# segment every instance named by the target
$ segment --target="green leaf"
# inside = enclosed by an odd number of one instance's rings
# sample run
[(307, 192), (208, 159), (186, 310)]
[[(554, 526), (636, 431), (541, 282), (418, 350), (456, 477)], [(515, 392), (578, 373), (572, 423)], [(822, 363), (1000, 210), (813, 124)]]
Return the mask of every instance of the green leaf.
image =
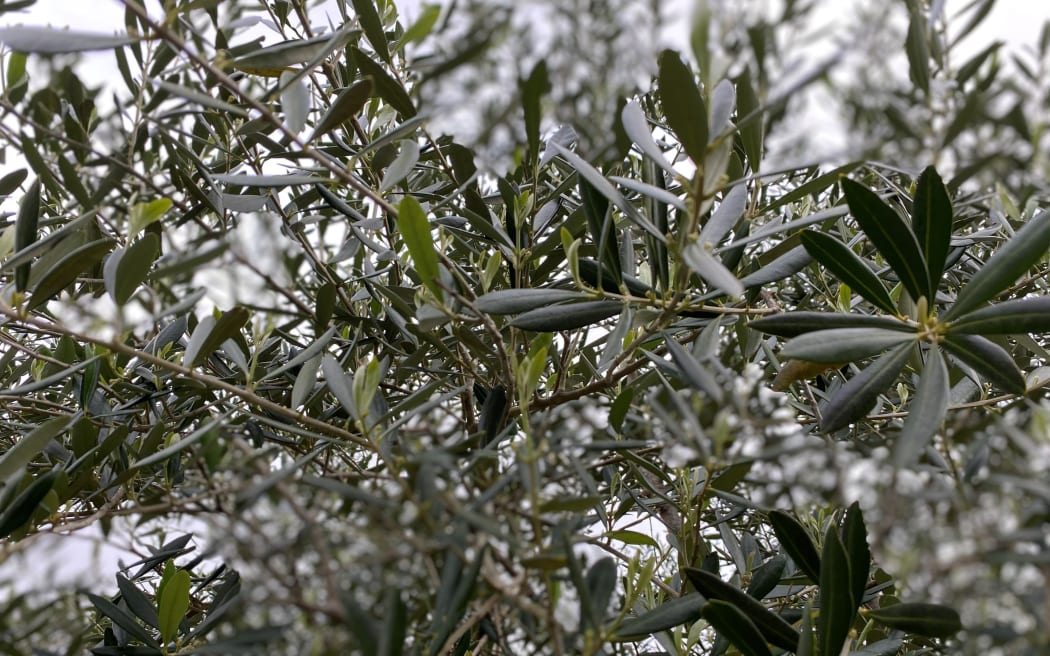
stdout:
[(832, 329), (855, 328), (877, 328), (912, 333), (916, 332), (916, 327), (898, 319), (888, 317), (857, 314), (798, 311), (773, 314), (749, 321), (749, 327), (766, 333), (783, 337), (792, 337), (814, 331)]
[(719, 259), (714, 256), (704, 242), (697, 239), (686, 246), (682, 252), (682, 258), (692, 271), (698, 274), (703, 280), (709, 284), (712, 291), (717, 291), (733, 297), (742, 297), (745, 291), (744, 285)]
[(304, 129), (311, 105), (311, 98), (309, 90), (304, 82), (296, 79), (296, 74), (292, 72), (283, 72), (280, 77), (281, 95), (281, 108), (284, 112), (285, 124), (289, 131), (297, 134)]
[(600, 172), (576, 154), (552, 140), (549, 140), (546, 146), (568, 161), (578, 174), (582, 177), (601, 194), (622, 211), (627, 218), (647, 232), (661, 243), (666, 243), (666, 236), (653, 224), (640, 213), (634, 205), (628, 202)]
[(526, 289), (519, 288), (493, 291), (478, 297), (475, 302), (475, 307), (483, 313), (496, 315), (515, 314), (564, 302), (585, 300), (590, 297), (584, 293), (568, 290), (543, 288)]
[(542, 98), (551, 88), (547, 67), (545, 60), (541, 59), (533, 68), (527, 79), (523, 80), (519, 84), (523, 107), (527, 146), (530, 159), (534, 166), (539, 156), (540, 131), (542, 115)]
[(752, 576), (747, 588), (747, 593), (754, 598), (761, 600), (779, 584), (787, 565), (788, 557), (782, 554), (776, 554), (752, 572)]
[(178, 634), (179, 626), (189, 608), (190, 596), (191, 577), (188, 571), (180, 569), (167, 579), (158, 592), (158, 623), (161, 636), (161, 641), (165, 644), (174, 640)]
[(597, 262), (602, 277), (607, 276), (616, 282), (623, 278), (620, 262), (620, 249), (614, 222), (608, 200), (581, 176), (579, 180), (579, 189), (583, 210), (592, 240), (597, 248)]
[(745, 67), (736, 80), (738, 113), (738, 124), (742, 146), (752, 173), (758, 173), (763, 153), (764, 127), (763, 112), (760, 101), (755, 90), (749, 67)]
[(399, 49), (410, 43), (418, 42), (423, 40), (430, 35), (440, 16), (441, 12), (441, 4), (423, 4), (423, 7), (414, 23), (406, 29), (397, 46), (398, 50)]
[(123, 575), (118, 573), (116, 578), (121, 597), (131, 613), (150, 626), (157, 628), (159, 624), (157, 612), (150, 598)]
[(701, 618), (705, 599), (699, 594), (694, 592), (666, 602), (648, 611), (637, 617), (627, 619), (619, 625), (616, 631), (616, 637), (620, 639), (635, 638), (649, 635), (685, 624), (692, 624)]
[(380, 191), (387, 191), (407, 178), (412, 172), (419, 160), (420, 146), (415, 140), (407, 139), (401, 141), (398, 155), (390, 164), (384, 173), (380, 186)]
[(5, 507), (0, 515), (0, 539), (5, 538), (29, 522), (39, 506), (51, 490), (62, 471), (59, 466), (37, 477), (9, 504)]
[(992, 298), (1020, 277), (1045, 255), (1050, 247), (1050, 211), (1044, 211), (1026, 222), (1007, 243), (999, 248), (960, 291), (955, 302), (942, 317), (944, 321), (950, 321), (968, 313)]
[(358, 414), (358, 406), (354, 399), (353, 382), (350, 376), (344, 371), (343, 367), (336, 358), (330, 355), (326, 355), (322, 358), (321, 365), (327, 386), (349, 415), (356, 420), (360, 418)]
[(231, 64), (237, 70), (253, 75), (268, 77), (278, 77), (292, 66), (307, 63), (329, 48), (333, 35), (328, 34), (308, 39), (298, 39), (286, 41), (259, 49), (234, 59)]
[(17, 169), (0, 177), (0, 195), (7, 196), (11, 194), (18, 189), (18, 188), (27, 177), (29, 172), (25, 169)]
[(805, 529), (798, 521), (784, 511), (774, 510), (769, 513), (769, 520), (780, 544), (800, 570), (815, 583), (819, 582), (820, 570), (820, 557), (809, 535)]
[(160, 251), (160, 237), (153, 233), (148, 233), (127, 248), (119, 248), (109, 255), (103, 269), (103, 278), (106, 289), (117, 305), (124, 305), (146, 278)]
[(97, 362), (102, 357), (96, 355), (62, 370), (38, 380), (34, 380), (14, 388), (10, 388), (0, 391), (0, 395), (5, 396), (22, 396), (39, 390), (46, 389), (69, 377), (74, 373), (86, 368)]
[(771, 652), (759, 630), (747, 615), (730, 603), (716, 599), (707, 602), (703, 609), (703, 616), (719, 634), (725, 637), (744, 656), (771, 656)]
[(443, 298), (443, 291), (439, 283), (439, 262), (434, 240), (431, 235), (431, 227), (421, 206), (413, 197), (407, 196), (399, 203), (397, 222), (402, 239), (412, 259), (415, 269), (423, 284), (439, 299)]
[(929, 62), (930, 58), (925, 15), (923, 11), (914, 8), (910, 13), (910, 20), (905, 45), (909, 63), (909, 74), (911, 81), (928, 95), (930, 83), (930, 75)]
[(781, 351), (781, 357), (827, 364), (841, 364), (872, 356), (882, 352), (889, 348), (917, 340), (917, 335), (879, 327), (862, 327), (813, 331), (794, 338), (785, 344)]
[(172, 207), (173, 203), (171, 199), (167, 198), (161, 198), (145, 203), (138, 203), (132, 209), (129, 220), (128, 233), (128, 241), (133, 240), (141, 230), (161, 219), (164, 214)]
[(825, 533), (821, 562), (819, 600), (820, 611), (817, 621), (817, 641), (819, 654), (831, 656), (839, 654), (848, 635), (857, 607), (853, 595), (849, 560), (836, 526), (831, 524)]
[[(652, 129), (646, 116), (640, 105), (636, 100), (626, 104), (621, 112), (621, 122), (626, 134), (650, 160), (673, 176), (678, 175), (676, 171), (652, 136)], [(682, 202), (675, 196), (669, 194), (677, 204)], [(624, 184), (624, 180), (616, 179), (620, 184)]]
[(691, 70), (682, 60), (677, 52), (667, 49), (659, 55), (658, 92), (664, 116), (670, 129), (678, 139), (685, 151), (694, 163), (702, 163), (705, 157), (708, 141), (708, 113), (700, 90)]
[(947, 351), (977, 371), (982, 377), (1006, 391), (1015, 394), (1023, 394), (1027, 388), (1024, 377), (1009, 353), (993, 342), (977, 335), (949, 334), (941, 343)]
[(871, 565), (871, 554), (867, 539), (867, 531), (861, 509), (858, 502), (854, 501), (846, 511), (842, 530), (844, 547), (849, 561), (852, 601), (854, 608), (859, 607), (866, 591), (869, 578), (869, 573)]
[(1050, 297), (1043, 296), (1012, 300), (984, 307), (959, 317), (950, 323), (950, 334), (1013, 334), (1050, 332)]
[(23, 53), (42, 54), (48, 55), (112, 49), (137, 42), (138, 39), (125, 36), (118, 36), (44, 27), (35, 27), (19, 25), (0, 28), (0, 41), (12, 50)]
[(623, 308), (623, 304), (617, 301), (590, 301), (586, 302), (552, 306), (535, 309), (519, 315), (508, 324), (520, 329), (538, 332), (553, 332), (577, 329), (603, 320), (619, 314)]
[(353, 45), (350, 49), (354, 60), (363, 77), (370, 77), (373, 81), (376, 92), (385, 102), (401, 114), (406, 119), (413, 117), (417, 112), (411, 99), (400, 82), (395, 79), (379, 64), (374, 61)]
[(88, 598), (98, 611), (107, 617), (117, 626), (124, 630), (131, 636), (142, 642), (147, 646), (159, 649), (159, 645), (150, 632), (143, 628), (134, 617), (126, 610), (114, 604), (107, 599), (91, 593), (86, 593)]
[(587, 593), (580, 596), (581, 605), (586, 604), (586, 608), (582, 609), (581, 617), (595, 629), (600, 629), (604, 617), (608, 610), (610, 600), (615, 589), (618, 578), (616, 563), (610, 556), (599, 559), (588, 569), (584, 579), (584, 583)]
[(807, 252), (853, 290), (877, 307), (892, 315), (897, 315), (897, 309), (884, 284), (866, 264), (845, 244), (832, 236), (821, 233), (807, 230), (800, 233), (801, 241)]
[(692, 585), (707, 599), (724, 601), (736, 607), (754, 624), (767, 642), (783, 649), (794, 651), (797, 647), (799, 634), (793, 627), (758, 601), (738, 588), (721, 580), (718, 576), (703, 570), (685, 567), (684, 572)]
[[(21, 252), (35, 242), (37, 238), (41, 196), (41, 184), (38, 178), (29, 187), (21, 201), (15, 224), (15, 254)], [(31, 266), (30, 262), (26, 261), (15, 268), (16, 290), (23, 293), (27, 289)]]
[(229, 311), (222, 313), (218, 319), (211, 315), (207, 316), (200, 321), (189, 338), (183, 357), (183, 366), (190, 368), (198, 366), (214, 353), (225, 341), (236, 335), (248, 320), (251, 312), (243, 306), (236, 306)]
[(28, 305), (28, 309), (32, 310), (49, 300), (75, 281), (82, 274), (95, 267), (98, 263), (113, 248), (113, 241), (107, 237), (79, 246), (56, 262), (42, 274), (32, 291), (32, 297)]
[(373, 93), (374, 85), (372, 78), (365, 77), (350, 86), (342, 90), (317, 125), (310, 140), (314, 139), (328, 132), (354, 117), (361, 111)]
[(820, 428), (823, 432), (831, 433), (863, 417), (875, 404), (879, 395), (891, 385), (906, 364), (913, 345), (906, 342), (878, 359), (836, 391), (823, 407)]
[(358, 21), (367, 39), (378, 56), (387, 63), (391, 64), (389, 46), (381, 18), (376, 8), (375, 0), (352, 0), (353, 7)]
[(905, 288), (915, 301), (922, 297), (934, 299), (924, 258), (911, 228), (891, 207), (881, 200), (877, 194), (850, 179), (843, 179), (841, 183), (852, 215), (870, 240), (897, 274)]
[(155, 84), (161, 89), (174, 95), (191, 101), (202, 106), (221, 111), (234, 116), (249, 117), (248, 111), (241, 107), (217, 99), (208, 94), (163, 80), (156, 80)]
[(252, 187), (281, 187), (310, 184), (327, 183), (328, 179), (308, 174), (253, 175), (249, 174), (219, 174), (212, 177), (215, 182), (233, 185)]
[(937, 345), (932, 345), (927, 354), (926, 362), (919, 380), (915, 398), (909, 406), (909, 412), (894, 449), (894, 461), (897, 467), (909, 466), (915, 462), (920, 454), (939, 429), (946, 415), (950, 394), (950, 383), (946, 365)]
[(721, 401), (724, 395), (721, 387), (712, 373), (702, 366), (697, 359), (671, 336), (666, 336), (665, 345), (683, 379), (693, 388), (703, 392), (716, 402)]
[(891, 606), (863, 611), (865, 617), (876, 621), (892, 629), (934, 638), (948, 638), (961, 631), (963, 627), (958, 612), (947, 606), (929, 603), (899, 603)]
[(921, 173), (917, 183), (913, 204), (912, 219), (912, 227), (926, 260), (931, 289), (935, 291), (938, 287), (950, 246), (953, 224), (953, 213), (952, 204), (946, 188), (934, 167), (930, 166)]

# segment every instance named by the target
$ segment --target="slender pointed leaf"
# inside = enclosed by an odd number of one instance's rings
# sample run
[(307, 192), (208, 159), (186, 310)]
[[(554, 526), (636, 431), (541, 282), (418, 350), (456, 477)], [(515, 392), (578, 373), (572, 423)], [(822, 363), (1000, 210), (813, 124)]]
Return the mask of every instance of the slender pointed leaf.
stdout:
[(439, 299), (443, 298), (443, 291), (439, 283), (439, 261), (434, 241), (431, 235), (431, 227), (419, 202), (411, 196), (407, 196), (399, 203), (397, 222), (401, 236), (412, 259), (415, 270), (424, 285)]
[(387, 191), (404, 180), (411, 174), (419, 160), (420, 148), (418, 143), (413, 140), (402, 140), (400, 150), (397, 156), (386, 169), (380, 184), (380, 191)]
[(633, 101), (625, 105), (621, 113), (621, 121), (626, 134), (644, 154), (650, 158), (654, 163), (673, 176), (679, 175), (661, 149), (653, 138), (648, 119), (637, 101)]
[(620, 209), (629, 220), (640, 227), (662, 243), (666, 243), (666, 237), (630, 203), (626, 200), (600, 172), (580, 157), (555, 141), (551, 139), (546, 146), (567, 161), (578, 173), (582, 177), (602, 195)]
[(863, 417), (875, 404), (879, 395), (891, 385), (905, 365), (913, 345), (908, 342), (897, 347), (877, 360), (851, 379), (828, 400), (822, 408), (821, 430), (828, 433), (833, 432)]
[(168, 580), (158, 593), (158, 626), (163, 644), (173, 640), (177, 636), (180, 623), (185, 616), (190, 604), (190, 592), (191, 580), (190, 573), (185, 570), (180, 569)]
[(50, 441), (66, 429), (70, 423), (70, 416), (59, 416), (48, 420), (40, 424), (27, 434), (17, 441), (0, 456), (0, 481), (5, 481), (25, 466), (41, 453)]
[(493, 291), (478, 297), (474, 306), (481, 312), (497, 315), (515, 314), (568, 301), (582, 301), (589, 298), (586, 294), (570, 290), (542, 288), (538, 289), (523, 289), (519, 288)]
[[(15, 241), (14, 248), (16, 254), (20, 253), (31, 246), (37, 239), (39, 214), (40, 214), (41, 184), (37, 178), (27, 190), (21, 201), (15, 224)], [(30, 262), (26, 261), (15, 268), (16, 289), (20, 292), (24, 292), (27, 288), (31, 266)]]
[(217, 319), (210, 315), (201, 320), (191, 335), (183, 356), (183, 366), (192, 368), (198, 366), (215, 352), (226, 341), (238, 333), (250, 317), (250, 311), (242, 306), (236, 306), (229, 311), (225, 312)]
[(88, 598), (98, 611), (110, 619), (115, 625), (120, 627), (130, 635), (139, 640), (149, 647), (159, 649), (159, 645), (150, 632), (140, 625), (134, 616), (127, 611), (103, 597), (89, 593), (86, 594)]
[(658, 92), (664, 116), (670, 129), (675, 135), (690, 158), (696, 163), (704, 162), (708, 140), (708, 114), (702, 95), (692, 71), (682, 60), (678, 53), (672, 50), (664, 50), (659, 56)]
[(868, 610), (864, 613), (867, 618), (872, 619), (892, 629), (905, 631), (909, 633), (936, 638), (949, 638), (963, 629), (959, 613), (950, 607), (937, 604), (925, 603), (900, 603), (882, 608)]
[(137, 42), (138, 38), (108, 34), (89, 33), (65, 29), (19, 25), (0, 28), (0, 41), (12, 50), (17, 52), (48, 55), (112, 49)]
[(686, 382), (693, 388), (703, 392), (716, 401), (720, 401), (723, 397), (723, 392), (714, 375), (701, 365), (693, 355), (684, 348), (672, 337), (668, 336), (664, 342), (678, 370)]
[(705, 599), (699, 594), (694, 592), (666, 602), (648, 611), (637, 617), (627, 619), (617, 627), (616, 636), (622, 639), (645, 636), (686, 624), (690, 624), (701, 618)]
[(790, 515), (782, 511), (774, 510), (769, 513), (769, 520), (780, 544), (800, 570), (815, 583), (819, 582), (820, 570), (820, 557), (814, 544), (805, 528), (795, 519)]
[(950, 395), (950, 383), (946, 365), (937, 345), (932, 345), (928, 352), (925, 365), (919, 381), (915, 397), (909, 407), (909, 414), (897, 439), (894, 451), (894, 462), (899, 468), (913, 464), (940, 427), (946, 414)]
[(382, 60), (389, 64), (391, 63), (390, 51), (382, 20), (376, 8), (376, 0), (352, 0), (355, 14), (363, 32), (374, 50)]
[(1050, 248), (1050, 211), (1044, 211), (1030, 220), (1004, 245), (1000, 247), (961, 290), (955, 302), (944, 315), (944, 320), (952, 320), (969, 312), (992, 298), (1016, 280), (1044, 256)]
[(293, 133), (297, 134), (303, 130), (307, 121), (311, 104), (311, 98), (309, 90), (303, 80), (294, 80), (296, 74), (289, 71), (281, 74), (280, 78), (282, 89), (280, 96), (282, 109), (285, 117), (285, 126)]
[(809, 230), (801, 232), (801, 241), (807, 252), (853, 290), (877, 307), (892, 315), (897, 314), (896, 306), (884, 284), (866, 264), (845, 244), (829, 235)]
[(723, 78), (715, 87), (711, 93), (709, 129), (709, 142), (718, 138), (727, 128), (731, 127), (730, 120), (736, 107), (736, 89), (732, 81)]
[(915, 332), (916, 328), (903, 321), (890, 317), (856, 314), (799, 311), (772, 314), (750, 321), (748, 325), (752, 328), (766, 333), (784, 337), (790, 337), (818, 330), (850, 328), (878, 328), (906, 332)]
[(416, 115), (417, 111), (411, 99), (400, 82), (394, 78), (378, 63), (373, 60), (353, 45), (350, 49), (354, 61), (364, 77), (369, 77), (373, 80), (375, 91), (384, 101), (402, 115), (406, 120)]
[(34, 309), (52, 298), (75, 281), (80, 276), (94, 267), (113, 248), (113, 241), (107, 237), (81, 245), (73, 250), (51, 266), (40, 278), (33, 288), (32, 297), (28, 305), (28, 309)]
[(721, 202), (699, 234), (698, 241), (710, 243), (714, 246), (718, 245), (743, 217), (747, 206), (748, 191), (746, 184), (738, 184), (724, 195)]
[(852, 180), (842, 179), (842, 186), (851, 212), (866, 235), (897, 274), (908, 293), (916, 300), (922, 297), (933, 298), (925, 261), (916, 239), (910, 228), (895, 211), (873, 192)]
[(357, 115), (364, 107), (373, 93), (374, 85), (372, 78), (365, 77), (350, 86), (342, 90), (316, 126), (310, 140), (327, 133)]
[(839, 654), (848, 635), (857, 607), (853, 598), (849, 559), (836, 526), (830, 525), (825, 533), (821, 561), (819, 600), (819, 615), (817, 621), (817, 641), (819, 654), (830, 656)]
[(357, 406), (354, 397), (352, 379), (345, 371), (337, 359), (330, 355), (324, 355), (321, 365), (327, 385), (329, 389), (351, 417), (359, 420)]
[(939, 284), (949, 249), (953, 224), (953, 212), (950, 198), (942, 180), (934, 168), (930, 165), (920, 174), (913, 202), (912, 226), (926, 260), (931, 289), (935, 290)]
[(871, 553), (867, 538), (867, 531), (861, 509), (858, 502), (854, 501), (847, 510), (843, 523), (842, 532), (843, 542), (849, 563), (852, 605), (856, 609), (861, 603), (868, 583), (871, 564)]
[(268, 77), (278, 77), (291, 67), (309, 62), (319, 53), (324, 52), (331, 44), (332, 35), (323, 35), (314, 38), (290, 40), (264, 47), (234, 59), (231, 65), (238, 70), (253, 75)]
[(992, 341), (977, 335), (949, 334), (941, 343), (947, 351), (971, 367), (987, 380), (1008, 392), (1016, 394), (1023, 394), (1026, 388), (1024, 377), (1009, 353)]
[(56, 482), (61, 471), (59, 466), (42, 475), (38, 476), (7, 505), (0, 514), (0, 539), (5, 538), (25, 525), (29, 522)]
[(553, 332), (577, 329), (607, 319), (620, 313), (623, 308), (623, 304), (617, 301), (588, 301), (586, 302), (544, 307), (529, 311), (519, 315), (512, 320), (508, 325), (525, 330), (540, 332)]
[(711, 600), (703, 607), (703, 617), (744, 656), (771, 656), (771, 652), (759, 630), (747, 615), (730, 603), (719, 600)]
[(841, 364), (872, 356), (892, 347), (916, 340), (917, 335), (879, 327), (862, 327), (813, 331), (797, 337), (785, 344), (781, 352), (782, 357), (826, 364)]
[(950, 323), (950, 334), (1013, 334), (1050, 332), (1050, 297), (1043, 296), (1012, 300), (988, 306), (961, 316)]
[(117, 305), (124, 305), (146, 278), (160, 251), (160, 239), (155, 233), (148, 233), (129, 247), (118, 249), (109, 255), (103, 269), (103, 276), (106, 289)]
[(717, 291), (732, 297), (742, 297), (745, 291), (743, 283), (717, 258), (708, 249), (705, 244), (698, 240), (694, 240), (682, 250), (682, 257), (686, 264), (706, 282), (710, 285), (713, 291)]
[(766, 641), (778, 647), (792, 651), (797, 648), (799, 634), (793, 627), (758, 601), (738, 588), (721, 580), (718, 576), (703, 570), (685, 567), (684, 572), (692, 585), (708, 600), (720, 600), (731, 604), (744, 613), (758, 629)]

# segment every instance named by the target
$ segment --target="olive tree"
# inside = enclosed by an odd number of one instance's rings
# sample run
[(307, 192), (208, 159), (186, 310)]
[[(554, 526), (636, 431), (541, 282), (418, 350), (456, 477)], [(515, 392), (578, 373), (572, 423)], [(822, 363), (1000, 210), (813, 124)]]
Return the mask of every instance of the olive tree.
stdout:
[[(908, 2), (885, 32), (899, 50), (879, 90), (836, 82), (851, 64), (837, 54), (792, 77), (792, 48), (823, 10), (818, 3), (787, 2), (772, 17), (732, 3), (698, 2), (689, 14), (692, 36), (665, 48), (666, 8), (641, 2), (469, 2), (419, 7), (408, 22), (394, 0), (225, 2), (124, 0), (126, 28), (118, 34), (31, 27), (0, 27), (4, 53), (1, 137), (9, 168), (0, 185), (12, 208), (0, 240), (0, 554), (32, 556), (49, 535), (130, 530), (143, 557), (114, 570), (109, 588), (9, 593), (3, 601), (0, 643), (8, 653), (45, 653), (682, 654), (978, 653), (1046, 647), (1046, 486), (1040, 478), (1050, 455), (1047, 253), (1050, 248), (1037, 112), (1046, 44), (1016, 71), (995, 65), (996, 46), (955, 68), (942, 3)], [(826, 84), (844, 116), (891, 165), (867, 159), (771, 167), (771, 144), (807, 119), (796, 100)], [(107, 86), (85, 85), (73, 64), (87, 50), (111, 55), (115, 71)], [(991, 104), (992, 89), (1008, 89), (1017, 102), (1004, 117)], [(977, 2), (953, 20), (980, 22), (991, 2)], [(984, 138), (978, 153), (959, 145)]]

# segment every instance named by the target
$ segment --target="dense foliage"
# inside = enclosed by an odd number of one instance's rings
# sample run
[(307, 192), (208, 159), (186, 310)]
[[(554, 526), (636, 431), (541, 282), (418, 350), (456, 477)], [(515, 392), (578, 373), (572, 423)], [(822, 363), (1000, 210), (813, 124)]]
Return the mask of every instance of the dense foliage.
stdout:
[[(46, 28), (2, 27), (6, 227), (0, 238), (0, 562), (8, 585), (0, 600), (0, 646), (6, 653), (781, 654), (1040, 653), (1050, 645), (1046, 590), (1050, 454), (1048, 250), (1045, 90), (1050, 35), (1006, 65), (996, 44), (957, 64), (954, 53), (993, 3), (979, 0), (949, 20), (941, 3), (903, 2), (869, 41), (895, 43), (895, 56), (876, 59), (861, 38), (797, 76), (791, 42), (820, 16), (820, 3), (785, 2), (773, 16), (746, 3), (695, 2), (688, 46), (661, 43), (666, 16), (645, 2), (467, 2), (420, 8), (405, 22), (393, 0), (228, 2), (169, 0), (161, 11), (124, 0), (126, 29), (118, 35)], [(68, 534), (129, 535), (137, 558), (89, 589), (46, 589), (43, 572), (12, 568)], [(833, 99), (857, 137), (856, 159), (788, 165), (807, 144), (803, 100), (816, 89)], [(89, 50), (115, 58), (108, 85), (85, 83), (74, 64)], [(873, 74), (841, 81), (858, 61)]]

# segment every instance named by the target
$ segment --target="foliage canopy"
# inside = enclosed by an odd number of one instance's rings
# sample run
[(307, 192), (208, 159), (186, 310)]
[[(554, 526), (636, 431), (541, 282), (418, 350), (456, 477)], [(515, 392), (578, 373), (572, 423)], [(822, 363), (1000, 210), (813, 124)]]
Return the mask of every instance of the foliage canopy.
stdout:
[[(642, 2), (564, 3), (467, 2), (423, 7), (406, 23), (392, 0), (325, 3), (330, 21), (307, 2), (166, 1), (160, 13), (126, 0), (123, 34), (6, 26), (0, 139), (9, 165), (0, 187), (11, 208), (0, 241), (0, 558), (14, 561), (75, 532), (130, 533), (140, 556), (96, 589), (35, 592), (13, 587), (0, 605), (0, 644), (7, 653), (52, 653), (675, 654), (1008, 653), (1050, 645), (1045, 578), (1050, 452), (1048, 261), (1044, 104), (1049, 36), (1005, 67), (996, 44), (959, 63), (953, 55), (993, 2), (978, 0), (949, 21), (941, 4), (909, 0), (871, 43), (891, 35), (900, 58), (869, 59), (871, 73), (892, 65), (881, 87), (836, 81), (861, 42), (786, 87), (791, 33), (817, 19), (820, 4), (788, 2), (769, 18), (714, 1), (695, 4), (691, 47), (647, 51), (630, 29), (657, 29), (661, 16)], [(792, 148), (779, 136), (807, 118), (794, 104), (818, 84), (835, 97), (864, 148), (848, 163), (783, 166)], [(104, 88), (81, 81), (75, 58), (91, 50), (113, 56), (116, 74)], [(529, 12), (567, 46), (520, 50)], [(449, 123), (455, 102), (477, 109), (477, 124)], [(609, 75), (585, 67), (610, 49)], [(647, 71), (643, 85), (615, 65)]]

